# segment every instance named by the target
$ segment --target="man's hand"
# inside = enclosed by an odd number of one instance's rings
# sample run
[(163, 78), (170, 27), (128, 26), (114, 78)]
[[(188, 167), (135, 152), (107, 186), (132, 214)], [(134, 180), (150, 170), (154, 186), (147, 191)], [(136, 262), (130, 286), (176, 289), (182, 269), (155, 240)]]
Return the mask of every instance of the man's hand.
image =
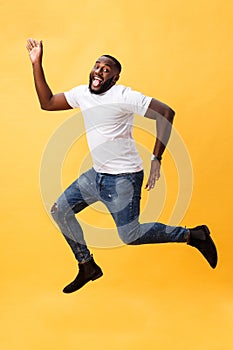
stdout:
[(146, 185), (145, 188), (146, 189), (149, 191), (154, 188), (156, 181), (158, 181), (160, 177), (160, 169), (161, 165), (159, 160), (156, 159), (151, 161), (151, 165), (150, 174)]
[(38, 42), (37, 40), (31, 38), (27, 40), (27, 44), (26, 47), (29, 53), (29, 54), (32, 64), (39, 62), (40, 63), (42, 62), (43, 48), (42, 41)]

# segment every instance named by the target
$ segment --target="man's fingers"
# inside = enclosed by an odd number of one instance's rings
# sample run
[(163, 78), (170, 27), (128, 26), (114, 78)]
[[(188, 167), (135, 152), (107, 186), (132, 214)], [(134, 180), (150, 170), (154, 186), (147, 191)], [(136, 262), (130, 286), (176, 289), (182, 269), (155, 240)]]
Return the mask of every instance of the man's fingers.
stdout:
[(151, 168), (149, 177), (146, 185), (145, 188), (146, 189), (149, 191), (155, 187), (156, 181), (158, 181), (160, 177), (160, 167), (161, 165), (159, 161), (157, 160), (155, 160), (151, 162)]
[(30, 51), (35, 47), (36, 47), (40, 46), (39, 42), (37, 40), (30, 38), (27, 40), (27, 43), (26, 48)]
[(31, 50), (31, 43), (29, 38), (27, 41), (26, 49), (27, 48), (29, 50)]
[(145, 190), (146, 188), (148, 192), (149, 191), (155, 187), (155, 185), (151, 185), (149, 184), (147, 186), (146, 184)]
[(156, 177), (155, 179), (149, 179), (145, 187), (145, 189), (149, 190), (148, 191), (154, 188), (157, 180), (156, 181)]
[(30, 37), (27, 41), (29, 47), (32, 48), (33, 48), (34, 44), (33, 43), (33, 39), (31, 38)]

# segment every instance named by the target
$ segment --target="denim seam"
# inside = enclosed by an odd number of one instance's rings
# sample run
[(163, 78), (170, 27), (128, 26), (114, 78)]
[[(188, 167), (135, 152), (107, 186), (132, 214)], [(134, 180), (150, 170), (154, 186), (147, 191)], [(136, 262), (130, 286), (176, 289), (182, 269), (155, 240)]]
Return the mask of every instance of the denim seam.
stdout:
[(64, 222), (69, 232), (70, 234), (71, 232), (70, 238), (71, 236), (73, 240), (76, 244), (77, 249), (79, 253), (83, 256), (83, 260), (84, 258), (84, 256), (82, 251), (79, 246), (79, 243), (77, 242), (71, 229), (66, 218), (67, 215), (69, 211), (73, 211), (73, 210), (75, 207), (75, 205), (71, 206), (70, 207), (64, 214)]

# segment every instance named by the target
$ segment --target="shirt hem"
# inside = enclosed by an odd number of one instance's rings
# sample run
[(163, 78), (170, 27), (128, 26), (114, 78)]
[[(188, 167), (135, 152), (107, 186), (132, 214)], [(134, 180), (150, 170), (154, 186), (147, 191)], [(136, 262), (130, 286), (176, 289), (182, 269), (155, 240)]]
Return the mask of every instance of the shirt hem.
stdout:
[(93, 168), (97, 173), (113, 175), (119, 175), (124, 174), (135, 173), (139, 172), (143, 170), (143, 168), (142, 166), (136, 167), (138, 168), (124, 169), (120, 170), (120, 171), (115, 169), (110, 170), (109, 168), (109, 170), (97, 168), (94, 165)]

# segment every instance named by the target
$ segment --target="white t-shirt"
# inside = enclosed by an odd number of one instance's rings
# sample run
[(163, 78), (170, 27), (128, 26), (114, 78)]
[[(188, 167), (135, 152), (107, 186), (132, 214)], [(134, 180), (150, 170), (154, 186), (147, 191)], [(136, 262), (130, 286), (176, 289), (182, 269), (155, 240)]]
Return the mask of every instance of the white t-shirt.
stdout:
[(88, 144), (92, 155), (94, 169), (98, 172), (103, 173), (118, 174), (122, 173), (135, 172), (142, 170), (142, 161), (136, 148), (132, 133), (134, 114), (136, 114), (144, 116), (147, 110), (152, 98), (144, 95), (140, 93), (122, 85), (115, 85), (104, 93), (98, 95), (90, 92), (88, 85), (80, 85), (65, 93), (66, 100), (72, 108), (80, 108), (83, 114)]

